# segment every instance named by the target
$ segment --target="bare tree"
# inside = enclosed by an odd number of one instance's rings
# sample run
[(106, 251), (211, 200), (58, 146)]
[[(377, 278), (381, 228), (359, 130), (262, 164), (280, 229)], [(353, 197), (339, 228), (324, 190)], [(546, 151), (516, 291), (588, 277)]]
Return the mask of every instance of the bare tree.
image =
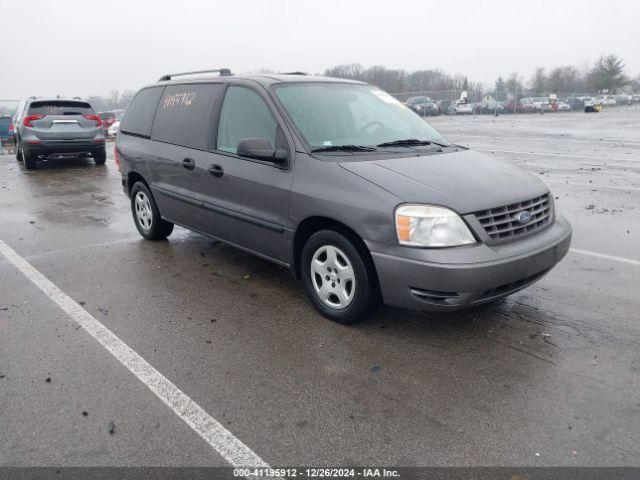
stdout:
[(509, 76), (505, 83), (506, 90), (514, 99), (518, 99), (522, 94), (524, 90), (524, 86), (521, 80), (520, 75), (516, 72), (512, 72)]
[(350, 79), (357, 80), (361, 80), (364, 69), (362, 65), (357, 63), (351, 63), (349, 64), (343, 64), (330, 68), (325, 71), (325, 76)]
[(544, 67), (537, 67), (534, 72), (531, 78), (529, 83), (529, 87), (532, 93), (541, 94), (545, 92), (546, 82), (546, 73)]
[(583, 84), (583, 79), (575, 66), (568, 65), (554, 68), (549, 74), (546, 80), (546, 88), (555, 93), (577, 93), (584, 89)]

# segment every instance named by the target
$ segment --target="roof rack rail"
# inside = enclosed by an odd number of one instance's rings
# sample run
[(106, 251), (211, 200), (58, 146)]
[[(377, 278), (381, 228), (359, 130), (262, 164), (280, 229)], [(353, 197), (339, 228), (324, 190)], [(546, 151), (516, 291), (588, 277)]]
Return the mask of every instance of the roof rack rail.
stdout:
[(294, 71), (292, 72), (284, 72), (280, 74), (283, 75), (299, 75), (304, 76), (308, 75), (304, 72), (298, 71)]
[(197, 74), (210, 73), (219, 73), (220, 76), (231, 76), (232, 74), (230, 69), (226, 68), (222, 68), (220, 69), (204, 70), (198, 71), (184, 72), (178, 73), (166, 74), (160, 77), (158, 81), (168, 81), (177, 76), (184, 76)]

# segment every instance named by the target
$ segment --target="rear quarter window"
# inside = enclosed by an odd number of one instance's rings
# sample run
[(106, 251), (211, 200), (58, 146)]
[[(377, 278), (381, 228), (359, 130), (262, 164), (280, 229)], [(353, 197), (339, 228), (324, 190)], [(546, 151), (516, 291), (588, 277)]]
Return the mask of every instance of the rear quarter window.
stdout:
[(213, 145), (213, 135), (215, 130), (212, 126), (212, 118), (215, 103), (222, 88), (222, 84), (187, 84), (183, 85), (168, 86), (165, 90), (159, 103), (154, 120), (151, 138), (155, 140), (192, 148), (204, 150), (210, 149)]
[(121, 123), (120, 132), (145, 136), (150, 137), (154, 116), (158, 102), (163, 92), (164, 87), (151, 87), (139, 91), (128, 106), (124, 117)]
[(89, 103), (84, 102), (62, 101), (35, 101), (30, 105), (28, 110), (29, 114), (58, 115), (75, 115), (90, 114), (94, 113), (93, 109)]

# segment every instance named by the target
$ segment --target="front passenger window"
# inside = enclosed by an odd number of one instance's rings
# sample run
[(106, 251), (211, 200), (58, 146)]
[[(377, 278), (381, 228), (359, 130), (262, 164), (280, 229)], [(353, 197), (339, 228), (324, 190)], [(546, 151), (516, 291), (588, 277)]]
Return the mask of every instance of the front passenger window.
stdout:
[(278, 125), (263, 99), (253, 90), (243, 87), (231, 86), (227, 90), (221, 112), (217, 140), (217, 149), (226, 152), (236, 153), (239, 141), (248, 138), (259, 138), (268, 140), (273, 148), (275, 145)]

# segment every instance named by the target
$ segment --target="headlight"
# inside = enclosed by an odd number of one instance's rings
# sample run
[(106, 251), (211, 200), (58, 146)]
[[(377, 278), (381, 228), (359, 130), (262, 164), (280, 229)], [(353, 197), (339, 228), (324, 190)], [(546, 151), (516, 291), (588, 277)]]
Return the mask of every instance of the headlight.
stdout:
[(425, 247), (449, 247), (476, 243), (474, 236), (458, 214), (447, 208), (427, 205), (402, 205), (396, 209), (395, 217), (398, 240), (401, 245)]

